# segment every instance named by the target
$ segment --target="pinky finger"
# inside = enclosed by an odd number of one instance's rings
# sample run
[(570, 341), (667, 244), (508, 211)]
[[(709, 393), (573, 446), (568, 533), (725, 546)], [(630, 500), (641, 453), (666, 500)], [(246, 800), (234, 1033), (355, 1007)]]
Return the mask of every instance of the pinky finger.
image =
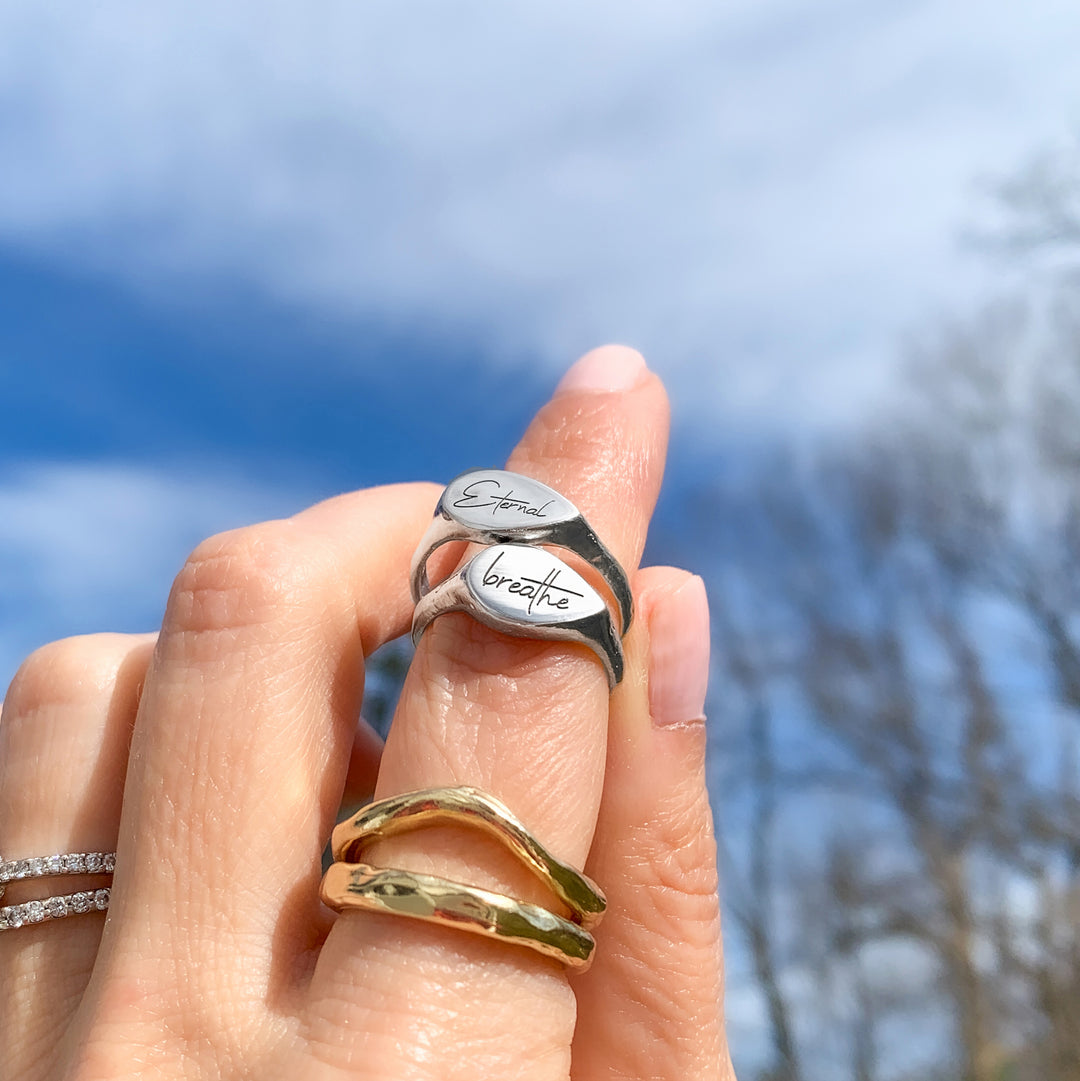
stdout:
[[(8, 693), (0, 719), (0, 852), (9, 859), (83, 852), (110, 852), (116, 849), (130, 737), (155, 635), (99, 634), (66, 639), (41, 648), (23, 663)], [(76, 918), (27, 922), (0, 932), (0, 1076), (30, 1081), (51, 1076), (60, 1037), (78, 1007), (97, 957), (104, 920), (101, 912), (78, 908)], [(94, 890), (109, 884), (101, 875), (80, 875), (10, 882), (1, 905), (12, 906), (32, 900)]]
[(643, 616), (626, 639), (628, 677), (612, 700), (605, 788), (589, 873), (608, 893), (608, 914), (598, 930), (596, 960), (589, 973), (575, 981), (579, 1014), (573, 1053), (574, 1076), (591, 1081), (647, 1078), (664, 1081), (728, 1081), (733, 1077), (722, 1017), (722, 955), (715, 844), (705, 778), (705, 730), (703, 715), (709, 656), (708, 609), (703, 580), (672, 568), (652, 568), (640, 573), (635, 586)]

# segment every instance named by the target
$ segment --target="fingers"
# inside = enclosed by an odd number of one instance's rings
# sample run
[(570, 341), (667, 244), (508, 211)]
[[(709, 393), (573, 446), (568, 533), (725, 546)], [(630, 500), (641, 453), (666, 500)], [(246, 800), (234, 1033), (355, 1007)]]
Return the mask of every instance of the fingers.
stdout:
[[(129, 741), (140, 689), (152, 649), (153, 636), (101, 635), (59, 641), (37, 651), (22, 665), (6, 697), (0, 722), (0, 853), (6, 860), (73, 852), (115, 851)], [(48, 1073), (58, 1036), (82, 995), (97, 953), (104, 917), (95, 912), (0, 932), (0, 1046), (13, 1077), (42, 1077)], [(101, 887), (109, 880), (81, 875), (35, 879), (9, 884), (2, 905)]]
[[(467, 616), (455, 614), (438, 619), (424, 636), (409, 674), (381, 766), (378, 794), (390, 794), (434, 783), (474, 783), (513, 803), (517, 814), (544, 827), (546, 842), (570, 861), (585, 861), (602, 786), (608, 692), (601, 665), (585, 648), (504, 636), (481, 626)], [(663, 473), (668, 423), (668, 403), (661, 383), (633, 351), (610, 346), (584, 357), (534, 420), (507, 465), (551, 485), (575, 503), (629, 573), (637, 566)]]
[[(206, 1071), (224, 1070), (253, 1043), (295, 1042), (288, 1018), (306, 1001), (305, 1041), (327, 1065), (397, 1076), (566, 1076), (575, 1008), (561, 968), (523, 951), (395, 921), (340, 918), (325, 948), (318, 906), (319, 855), (342, 794), (359, 712), (363, 655), (406, 628), (411, 613), (407, 564), (438, 497), (432, 486), (406, 486), (346, 496), (296, 517), (217, 537), (196, 551), (174, 585), (134, 728), (112, 909), (83, 1019), (161, 1055), (198, 1053)], [(579, 646), (506, 639), (455, 615), (439, 619), (422, 641), (380, 769), (380, 792), (442, 783), (474, 783), (505, 800), (557, 855), (581, 865), (589, 848), (602, 787), (608, 702), (605, 674), (593, 654)], [(558, 488), (575, 501), (629, 572), (637, 565), (663, 468), (668, 406), (660, 383), (629, 350), (605, 350), (586, 358), (537, 418), (509, 464)], [(443, 873), (471, 872), (469, 880), (527, 897), (535, 885), (471, 838), (447, 837), (440, 855), (402, 838), (399, 855)], [(454, 1041), (438, 1057), (424, 1050), (443, 1036)], [(407, 1046), (399, 1024), (411, 1017), (416, 1026)], [(305, 997), (305, 977), (317, 954), (321, 961)]]
[[(457, 613), (436, 619), (419, 644), (381, 762), (378, 796), (442, 784), (472, 784), (504, 801), (557, 856), (581, 866), (587, 855), (602, 791), (609, 694), (602, 666), (584, 647), (505, 637)], [(356, 1029), (378, 1032), (364, 1051), (382, 1075), (405, 1077), (566, 1077), (575, 1009), (560, 966), (527, 951), (404, 920), (347, 912), (339, 918), (322, 952), (312, 985), (312, 1038), (331, 1062), (347, 1062)], [(531, 425), (507, 466), (551, 485), (575, 503), (628, 572), (637, 566), (660, 483), (667, 437), (667, 402), (662, 386), (633, 351), (609, 347), (582, 359)], [(447, 828), (387, 840), (369, 849), (371, 863), (432, 873), (552, 906), (551, 896), (507, 855), (470, 832)], [(416, 1063), (392, 1033), (405, 1024), (444, 1049), (437, 1063)]]
[(716, 851), (705, 779), (705, 731), (703, 713), (709, 662), (708, 607), (702, 580), (671, 568), (649, 568), (636, 577), (641, 617), (626, 640), (629, 677), (627, 691), (613, 700), (605, 788), (589, 873), (605, 887), (610, 907), (598, 933), (600, 943), (594, 967), (575, 984), (580, 1009), (573, 1056), (574, 1076), (587, 1081), (635, 1081), (646, 1076), (657, 1081), (718, 1081), (732, 1077), (721, 1015), (722, 975)]
[(356, 730), (350, 755), (342, 800), (342, 807), (358, 807), (370, 801), (375, 790), (384, 741), (371, 726), (361, 718)]
[[(406, 630), (411, 609), (407, 581), (409, 554), (429, 520), (437, 488), (406, 484), (339, 497), (286, 521), (269, 522), (212, 538), (196, 550), (174, 583), (135, 725), (117, 862), (127, 870), (115, 879), (110, 926), (91, 988), (99, 1017), (131, 1025), (126, 1038), (162, 1049), (193, 1040), (229, 1055), (262, 1019), (266, 1003), (281, 1011), (325, 929), (318, 904), (319, 858), (340, 803), (359, 715), (365, 654)], [(176, 1016), (186, 1018), (183, 1035), (171, 1027)]]

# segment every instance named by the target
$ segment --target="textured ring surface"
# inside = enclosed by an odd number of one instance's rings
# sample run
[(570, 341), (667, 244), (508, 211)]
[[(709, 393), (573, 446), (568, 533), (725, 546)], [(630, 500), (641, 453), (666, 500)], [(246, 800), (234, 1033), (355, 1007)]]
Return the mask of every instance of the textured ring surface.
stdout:
[(365, 865), (338, 862), (331, 865), (324, 876), (320, 893), (325, 904), (339, 911), (358, 909), (407, 917), (526, 947), (578, 971), (584, 971), (590, 964), (596, 940), (583, 928), (543, 908), (496, 893), (434, 876), (397, 869), (379, 869)]
[(475, 788), (463, 786), (424, 789), (381, 800), (365, 807), (333, 830), (331, 845), (334, 859), (347, 863), (358, 862), (365, 844), (374, 840), (442, 823), (461, 823), (474, 826), (495, 837), (542, 881), (573, 911), (575, 921), (587, 930), (598, 924), (606, 908), (606, 898), (598, 886), (575, 868), (552, 855), (543, 845), (501, 801)]
[(504, 470), (485, 469), (468, 471), (451, 480), (440, 498), (432, 522), (413, 556), (410, 579), (414, 604), (430, 590), (426, 563), (437, 547), (456, 540), (485, 544), (515, 543), (561, 547), (576, 553), (604, 578), (619, 607), (622, 634), (626, 633), (633, 619), (633, 598), (626, 573), (577, 508), (557, 491), (530, 477)]

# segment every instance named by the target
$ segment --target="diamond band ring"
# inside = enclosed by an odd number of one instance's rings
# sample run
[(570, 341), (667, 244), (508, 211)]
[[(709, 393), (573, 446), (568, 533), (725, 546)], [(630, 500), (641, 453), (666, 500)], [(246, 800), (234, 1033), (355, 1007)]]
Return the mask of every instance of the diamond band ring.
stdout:
[(433, 620), (447, 612), (464, 611), (489, 627), (514, 636), (576, 642), (590, 648), (602, 662), (612, 689), (623, 679), (623, 651), (606, 602), (579, 574), (545, 549), (516, 544), (499, 544), (477, 554), (464, 567), (423, 596), (414, 611), (412, 638), (415, 645)]
[(438, 547), (452, 541), (467, 541), (487, 545), (509, 543), (558, 546), (573, 551), (602, 575), (618, 604), (621, 620), (621, 633), (625, 634), (633, 618), (633, 600), (626, 573), (575, 506), (558, 492), (532, 478), (504, 470), (484, 469), (462, 473), (448, 484), (440, 499), (432, 522), (413, 557), (410, 580), (413, 601), (418, 603), (430, 588), (427, 572), (427, 560)]
[(74, 874), (112, 874), (115, 868), (115, 853), (92, 852), (59, 854), (0, 862), (0, 897), (7, 885), (12, 882), (27, 879)]
[[(0, 898), (8, 885), (14, 882), (67, 875), (111, 875), (115, 868), (115, 852), (88, 852), (84, 853), (67, 853), (0, 861)], [(74, 915), (107, 910), (110, 899), (110, 888), (105, 888), (49, 897), (0, 907), (0, 930), (12, 930), (23, 926)]]
[(14, 905), (0, 907), (0, 930), (13, 930), (24, 926), (78, 914), (108, 910), (111, 890), (107, 887), (101, 889), (51, 897), (39, 900), (34, 900)]

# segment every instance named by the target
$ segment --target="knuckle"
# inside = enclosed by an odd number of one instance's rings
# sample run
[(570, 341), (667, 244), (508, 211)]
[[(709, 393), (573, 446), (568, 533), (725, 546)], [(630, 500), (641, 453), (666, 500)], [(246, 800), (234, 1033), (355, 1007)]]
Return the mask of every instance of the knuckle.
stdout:
[(122, 635), (103, 634), (72, 637), (52, 642), (37, 649), (26, 658), (15, 674), (4, 701), (3, 712), (5, 722), (10, 723), (14, 718), (32, 716), (49, 707), (82, 703), (111, 692), (120, 665), (129, 648), (129, 639)]
[(625, 439), (621, 438), (617, 418), (603, 401), (582, 401), (575, 409), (568, 411), (560, 403), (550, 403), (538, 414), (532, 440), (523, 449), (523, 456), (531, 465), (540, 466), (554, 457), (568, 462), (575, 467), (608, 477), (610, 471), (618, 466), (625, 451)]
[(321, 572), (322, 552), (293, 520), (273, 520), (219, 534), (201, 543), (188, 558), (174, 582), (167, 608), (163, 629), (170, 633), (228, 631), (280, 621), (291, 611), (302, 610)]
[(675, 910), (681, 919), (710, 922), (718, 911), (718, 874), (715, 842), (708, 820), (696, 801), (683, 812), (661, 816), (644, 829), (639, 845), (641, 876), (654, 886), (665, 907)]

